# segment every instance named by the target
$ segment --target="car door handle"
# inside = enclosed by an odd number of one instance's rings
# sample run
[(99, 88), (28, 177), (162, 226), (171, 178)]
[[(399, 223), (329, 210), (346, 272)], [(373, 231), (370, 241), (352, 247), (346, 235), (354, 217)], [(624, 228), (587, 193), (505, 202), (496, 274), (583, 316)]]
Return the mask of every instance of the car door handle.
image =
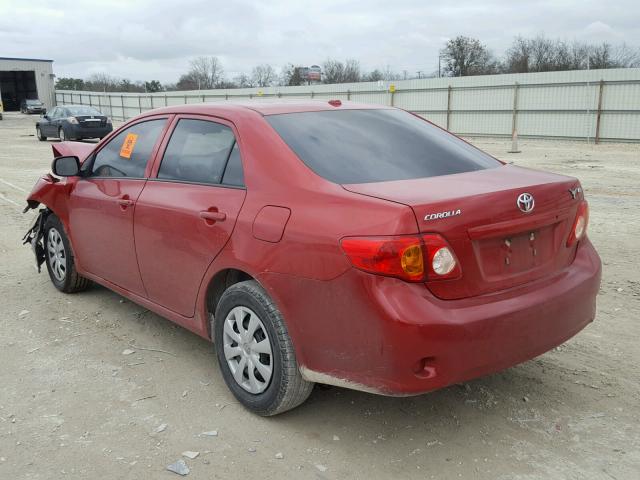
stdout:
[(131, 206), (134, 204), (134, 201), (130, 199), (126, 198), (119, 198), (118, 201), (119, 205), (124, 208)]
[(222, 212), (208, 210), (206, 211), (200, 211), (199, 214), (200, 218), (204, 219), (206, 223), (211, 224), (217, 221), (221, 222), (222, 221), (226, 220), (226, 214)]

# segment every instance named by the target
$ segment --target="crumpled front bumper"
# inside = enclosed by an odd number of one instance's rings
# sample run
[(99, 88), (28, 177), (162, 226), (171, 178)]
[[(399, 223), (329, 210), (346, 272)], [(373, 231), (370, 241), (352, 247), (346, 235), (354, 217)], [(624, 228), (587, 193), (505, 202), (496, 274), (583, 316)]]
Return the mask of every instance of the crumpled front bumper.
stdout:
[[(29, 229), (23, 237), (23, 244), (30, 244), (34, 253), (36, 262), (36, 268), (39, 274), (40, 273), (42, 265), (46, 259), (46, 253), (44, 243), (44, 226), (47, 218), (51, 211), (47, 208), (42, 208), (32, 223)], [(26, 212), (30, 207), (27, 207), (24, 212)]]

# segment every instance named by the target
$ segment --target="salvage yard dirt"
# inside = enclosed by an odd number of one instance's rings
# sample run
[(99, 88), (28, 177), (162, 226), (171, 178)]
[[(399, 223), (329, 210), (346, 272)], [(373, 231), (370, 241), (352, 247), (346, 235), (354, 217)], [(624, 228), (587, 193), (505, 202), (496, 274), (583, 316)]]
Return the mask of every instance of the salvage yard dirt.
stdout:
[(509, 154), (509, 141), (492, 139), (471, 139), (474, 143), (502, 159), (521, 165), (576, 176), (581, 180), (591, 207), (589, 234), (603, 260), (603, 280), (596, 321), (564, 345), (532, 361), (491, 376), (418, 397), (389, 398), (335, 388), (316, 388), (309, 400), (298, 409), (274, 418), (260, 418), (248, 413), (236, 403), (221, 378), (210, 343), (97, 285), (82, 294), (64, 295), (55, 290), (46, 273), (36, 274), (32, 254), (20, 241), (35, 213), (21, 214), (27, 193), (41, 174), (50, 170), (52, 140), (40, 143), (34, 136), (35, 117), (7, 113), (0, 123), (0, 407), (0, 479), (146, 479), (179, 478), (165, 468), (181, 459), (189, 469), (188, 479), (282, 478), (591, 479), (640, 479), (640, 153), (638, 144), (600, 144), (529, 140), (521, 141), (522, 154)]

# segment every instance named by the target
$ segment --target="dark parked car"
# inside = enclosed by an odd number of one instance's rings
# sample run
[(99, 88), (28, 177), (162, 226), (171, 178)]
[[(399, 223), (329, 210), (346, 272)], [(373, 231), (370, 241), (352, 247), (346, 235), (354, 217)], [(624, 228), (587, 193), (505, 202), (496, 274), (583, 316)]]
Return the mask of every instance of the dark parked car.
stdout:
[(32, 113), (42, 114), (46, 113), (46, 108), (44, 104), (38, 99), (25, 99), (21, 101), (20, 109), (21, 113), (26, 114), (34, 114)]
[(90, 138), (103, 138), (113, 130), (112, 123), (110, 119), (98, 110), (92, 107), (80, 105), (66, 105), (56, 107), (42, 117), (36, 124), (36, 133), (39, 140), (44, 141), (49, 137), (58, 137), (60, 141), (71, 140), (80, 140)]
[(92, 280), (214, 342), (223, 379), (242, 405), (261, 415), (274, 415), (304, 402), (316, 382), (389, 395), (416, 395), (504, 369), (540, 355), (572, 337), (594, 319), (601, 272), (600, 258), (587, 237), (588, 207), (578, 179), (503, 163), (421, 118), (396, 108), (336, 101), (319, 102), (181, 105), (149, 111), (129, 121), (101, 144), (55, 143), (52, 171), (41, 178), (27, 198), (29, 209), (44, 205), (24, 241), (34, 248), (38, 265), (45, 263), (54, 286), (64, 293), (81, 292)]

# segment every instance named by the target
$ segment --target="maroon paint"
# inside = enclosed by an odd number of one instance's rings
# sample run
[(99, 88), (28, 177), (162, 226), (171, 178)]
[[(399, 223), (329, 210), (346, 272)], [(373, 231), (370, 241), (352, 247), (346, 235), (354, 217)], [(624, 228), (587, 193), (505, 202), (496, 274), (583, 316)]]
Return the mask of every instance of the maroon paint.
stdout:
[[(46, 204), (60, 217), (70, 238), (81, 273), (206, 338), (209, 334), (206, 301), (207, 288), (216, 273), (229, 268), (240, 269), (260, 281), (284, 314), (301, 367), (386, 394), (416, 394), (502, 369), (533, 357), (569, 339), (593, 319), (601, 269), (598, 255), (586, 238), (568, 248), (565, 244), (582, 194), (573, 200), (567, 190), (579, 184), (572, 178), (507, 165), (490, 170), (418, 180), (341, 186), (326, 181), (307, 168), (264, 120), (263, 115), (288, 112), (380, 107), (343, 103), (339, 107), (320, 102), (302, 102), (293, 104), (193, 105), (170, 107), (143, 114), (134, 121), (160, 116), (170, 119), (147, 169), (148, 181), (121, 180), (57, 179), (45, 176), (36, 185), (28, 200)], [(247, 190), (162, 181), (155, 179), (160, 160), (178, 115), (221, 122), (233, 128), (240, 147)], [(413, 235), (420, 233), (440, 233), (447, 239), (462, 265), (461, 279), (417, 284), (354, 270), (338, 243), (345, 236)], [(524, 190), (536, 196), (536, 212), (526, 216), (517, 210), (515, 199)], [(424, 215), (459, 208), (462, 214), (425, 223)], [(59, 153), (88, 156), (81, 144), (60, 144)], [(133, 204), (123, 209), (118, 200), (128, 194)], [(511, 239), (513, 252), (503, 251), (505, 237)], [(536, 249), (536, 255), (522, 255), (523, 248)], [(511, 255), (511, 268), (506, 268), (503, 257)], [(541, 233), (531, 240), (532, 228)]]

